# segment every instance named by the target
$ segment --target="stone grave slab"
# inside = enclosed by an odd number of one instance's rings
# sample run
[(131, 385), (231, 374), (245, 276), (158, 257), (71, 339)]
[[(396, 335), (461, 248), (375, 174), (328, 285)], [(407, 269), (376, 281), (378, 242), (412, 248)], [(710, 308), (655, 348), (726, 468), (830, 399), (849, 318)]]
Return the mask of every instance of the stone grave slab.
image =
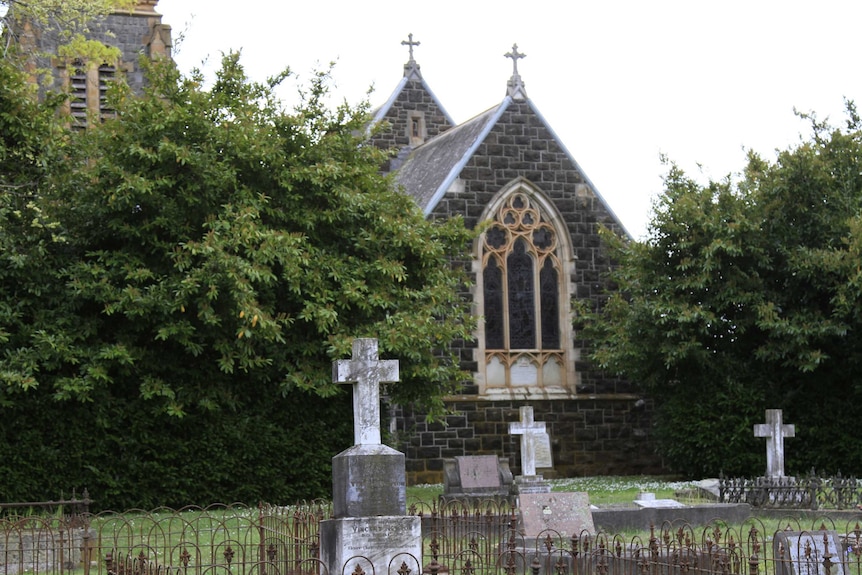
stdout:
[(496, 455), (476, 455), (472, 456), (460, 456), (444, 461), (444, 498), (481, 497), (492, 497), (509, 496), (512, 486), (512, 475), (507, 463), (500, 461)]
[(458, 468), (461, 481), (461, 485), (464, 490), (500, 489), (501, 482), (498, 470), (498, 458), (495, 456), (461, 456), (455, 458), (458, 462)]
[(673, 499), (657, 499), (653, 497), (652, 499), (638, 499), (634, 500), (635, 505), (641, 508), (656, 509), (683, 508), (688, 506)]
[(805, 531), (801, 532), (783, 531), (776, 532), (773, 542), (773, 551), (775, 559), (775, 575), (827, 575), (824, 563), (828, 555), (830, 562), (829, 575), (845, 575), (842, 563), (841, 551), (843, 548), (837, 531)]
[(535, 540), (543, 531), (553, 530), (559, 533), (562, 537), (567, 538), (585, 531), (591, 534), (595, 534), (595, 530), (589, 498), (587, 492), (552, 492), (550, 493), (524, 493), (519, 496), (520, 526), (525, 541)]

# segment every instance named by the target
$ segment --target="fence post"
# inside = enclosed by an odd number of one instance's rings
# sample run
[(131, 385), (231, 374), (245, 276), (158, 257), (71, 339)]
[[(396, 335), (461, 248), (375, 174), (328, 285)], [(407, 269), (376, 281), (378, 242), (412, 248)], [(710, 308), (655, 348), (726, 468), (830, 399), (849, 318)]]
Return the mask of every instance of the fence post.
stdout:
[(824, 568), (824, 575), (830, 575), (831, 569), (833, 564), (832, 561), (832, 555), (829, 551), (829, 539), (828, 534), (824, 532), (823, 538), (824, 550), (823, 562)]
[(751, 556), (749, 558), (749, 575), (758, 575), (759, 567), (759, 557), (760, 545), (756, 538), (753, 547)]
[[(821, 486), (820, 478), (812, 473), (812, 476), (810, 477), (809, 488), (809, 495), (811, 498), (811, 509), (817, 511), (818, 507), (817, 495), (820, 490)], [(828, 570), (826, 575), (829, 575)], [(841, 508), (839, 504), (839, 509)]]

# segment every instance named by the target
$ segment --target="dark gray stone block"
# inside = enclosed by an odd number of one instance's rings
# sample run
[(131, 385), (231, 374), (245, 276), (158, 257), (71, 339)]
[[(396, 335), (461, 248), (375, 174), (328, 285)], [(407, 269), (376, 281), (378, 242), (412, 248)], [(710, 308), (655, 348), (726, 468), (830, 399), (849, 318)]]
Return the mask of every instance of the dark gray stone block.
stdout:
[(333, 474), (333, 513), (335, 518), (352, 517), (396, 516), (406, 514), (406, 496), (405, 457), (403, 453), (381, 444), (382, 445), (356, 445), (336, 455), (332, 460)]

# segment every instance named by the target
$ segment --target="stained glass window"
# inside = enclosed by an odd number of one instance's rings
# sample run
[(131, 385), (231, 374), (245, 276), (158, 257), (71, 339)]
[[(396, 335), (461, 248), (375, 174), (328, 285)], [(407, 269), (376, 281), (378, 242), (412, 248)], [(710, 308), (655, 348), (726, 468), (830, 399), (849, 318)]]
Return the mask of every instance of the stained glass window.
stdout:
[(485, 233), (482, 244), (484, 341), (486, 360), (486, 386), (542, 385), (550, 379), (555, 385), (560, 384), (565, 363), (563, 359), (561, 321), (562, 275), (556, 230), (538, 204), (525, 193), (515, 192), (503, 203), (493, 216), (494, 220)]

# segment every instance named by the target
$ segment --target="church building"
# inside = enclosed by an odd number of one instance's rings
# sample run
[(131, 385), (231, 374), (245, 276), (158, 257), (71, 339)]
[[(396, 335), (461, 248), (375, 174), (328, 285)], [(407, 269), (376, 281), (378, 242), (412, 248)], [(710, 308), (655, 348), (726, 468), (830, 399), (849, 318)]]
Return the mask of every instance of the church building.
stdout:
[(472, 382), (445, 402), (452, 413), (444, 422), (431, 424), (409, 406), (393, 406), (390, 428), (397, 448), (406, 453), (408, 480), (413, 483), (441, 483), (445, 458), (492, 453), (507, 461), (516, 475), (520, 472), (519, 439), (508, 434), (508, 423), (518, 421), (519, 407), (532, 406), (536, 421), (545, 422), (550, 435), (553, 469), (539, 469), (547, 477), (660, 473), (650, 446), (648, 404), (630, 383), (598, 371), (588, 360), (589, 349), (574, 328), (573, 302), (585, 300), (593, 310), (609, 290), (605, 274), (612, 265), (597, 233), (600, 225), (626, 235), (623, 226), (527, 95), (517, 64), (525, 56), (516, 45), (505, 56), (512, 60), (513, 70), (501, 102), (457, 126), (425, 81), (413, 53), (416, 45), (411, 34), (406, 42), (410, 56), (400, 81), (386, 103), (375, 112), (374, 120), (390, 126), (373, 140), (377, 146), (397, 150), (386, 169), (431, 219), (461, 215), (467, 226), (488, 225), (473, 247), (470, 299), (479, 321), (475, 339), (457, 349), (463, 368), (472, 374)]

